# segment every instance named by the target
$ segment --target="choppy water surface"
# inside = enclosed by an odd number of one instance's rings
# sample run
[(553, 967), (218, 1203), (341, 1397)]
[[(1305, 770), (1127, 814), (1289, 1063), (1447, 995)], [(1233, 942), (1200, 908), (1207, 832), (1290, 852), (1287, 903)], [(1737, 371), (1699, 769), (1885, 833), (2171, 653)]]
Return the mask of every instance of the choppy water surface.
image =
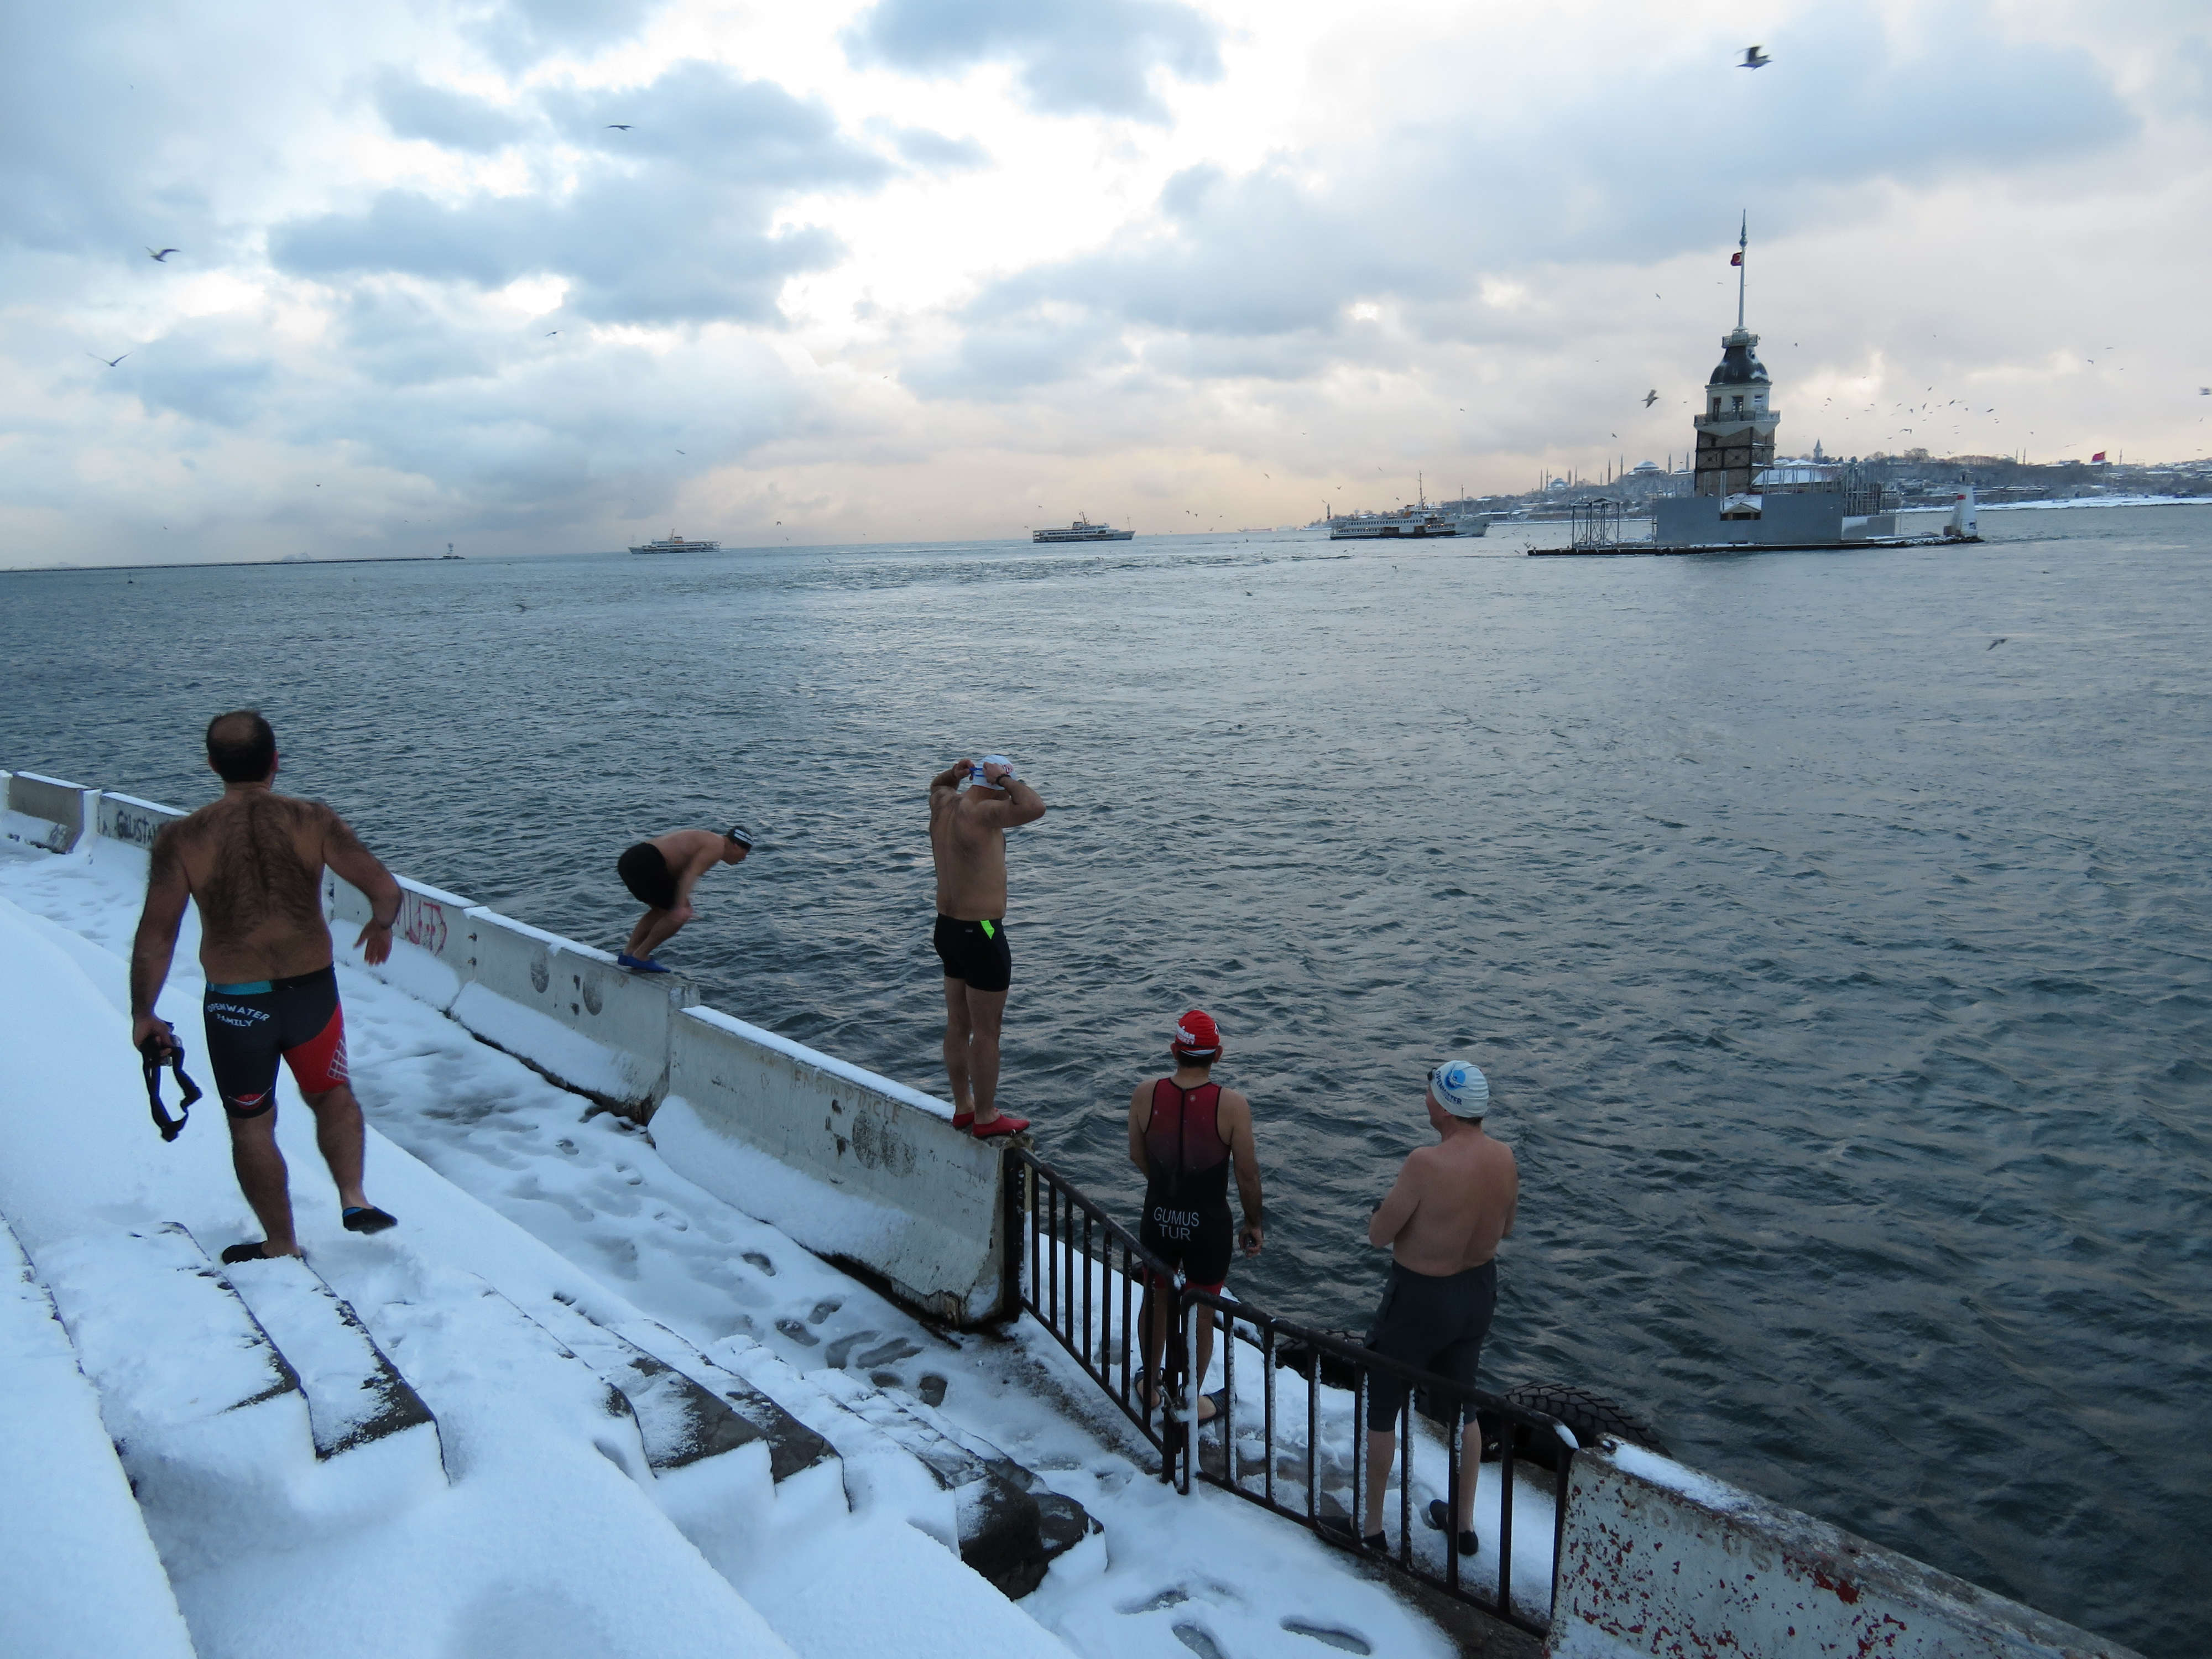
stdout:
[(398, 869), (610, 947), (634, 916), (612, 862), (638, 836), (743, 815), (769, 830), (752, 861), (702, 884), (705, 915), (666, 954), (745, 1018), (941, 1091), (925, 799), (933, 770), (987, 747), (1013, 753), (1054, 810), (1014, 840), (1007, 1101), (1037, 1119), (1047, 1153), (1099, 1193), (1133, 1202), (1121, 1115), (1182, 1006), (1206, 1006), (1226, 1033), (1226, 1076), (1257, 1103), (1273, 1229), (1238, 1291), (1321, 1323), (1363, 1325), (1380, 1279), (1362, 1224), (1422, 1125), (1424, 1069), (1449, 1049), (1481, 1057), (1524, 1176), (1487, 1376), (1582, 1380), (1644, 1407), (1686, 1460), (2159, 1655), (2194, 1651), (2212, 1510), (2204, 1376), (2212, 1345), (2212, 953), (2205, 802), (2212, 798), (2212, 509), (1990, 514), (1978, 549), (1601, 562), (1521, 559), (1506, 541), (1387, 550), (1293, 535), (1146, 540), (1093, 551), (992, 544), (727, 555), (0, 576), (0, 761), (191, 805), (212, 793), (196, 748), (210, 712), (257, 702), (277, 725), (290, 788), (329, 798)]

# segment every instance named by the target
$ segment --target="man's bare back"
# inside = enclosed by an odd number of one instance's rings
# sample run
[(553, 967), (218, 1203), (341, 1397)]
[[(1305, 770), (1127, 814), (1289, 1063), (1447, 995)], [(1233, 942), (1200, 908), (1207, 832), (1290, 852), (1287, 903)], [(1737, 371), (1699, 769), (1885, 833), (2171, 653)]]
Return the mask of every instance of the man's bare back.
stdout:
[(1438, 1145), (1418, 1149), (1408, 1156), (1395, 1186), (1370, 1221), (1370, 1243), (1391, 1247), (1395, 1261), (1411, 1272), (1440, 1278), (1462, 1273), (1492, 1260), (1501, 1240), (1511, 1232), (1517, 1205), (1517, 1166), (1510, 1149), (1484, 1133), (1480, 1121), (1454, 1118), (1430, 1100), (1428, 1114), (1442, 1136)]
[(201, 963), (210, 982), (228, 982), (287, 977), (315, 971), (332, 962), (332, 946), (320, 905), (320, 876), (326, 864), (344, 874), (347, 866), (370, 857), (344, 821), (323, 803), (281, 796), (265, 789), (225, 796), (162, 830), (154, 848), (150, 879), (158, 887), (179, 878), (198, 905), (202, 922)]

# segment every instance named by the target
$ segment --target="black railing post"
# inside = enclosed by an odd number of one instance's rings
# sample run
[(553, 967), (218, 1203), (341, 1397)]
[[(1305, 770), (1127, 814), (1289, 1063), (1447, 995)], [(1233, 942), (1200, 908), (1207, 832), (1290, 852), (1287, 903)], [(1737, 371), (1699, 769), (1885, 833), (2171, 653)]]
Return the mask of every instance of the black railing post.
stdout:
[(1500, 1618), (1510, 1619), (1511, 1614), (1511, 1576), (1513, 1534), (1515, 1438), (1510, 1425), (1501, 1425), (1499, 1553), (1498, 1607)]
[(998, 1314), (1002, 1319), (1018, 1319), (1022, 1311), (1022, 1264), (1024, 1206), (1021, 1200), (1029, 1178), (1024, 1154), (1018, 1149), (1009, 1149), (1001, 1162), (1001, 1276)]

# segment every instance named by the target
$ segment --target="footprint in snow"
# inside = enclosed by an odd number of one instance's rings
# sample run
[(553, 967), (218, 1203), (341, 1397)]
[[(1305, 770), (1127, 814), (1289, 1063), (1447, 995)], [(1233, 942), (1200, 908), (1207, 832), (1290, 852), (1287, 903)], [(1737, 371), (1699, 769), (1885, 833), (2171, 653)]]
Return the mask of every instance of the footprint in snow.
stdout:
[(1352, 1632), (1308, 1622), (1291, 1617), (1285, 1617), (1280, 1622), (1280, 1627), (1286, 1632), (1304, 1636), (1331, 1647), (1359, 1656), (1370, 1656), (1375, 1650), (1367, 1640)]
[(876, 1388), (886, 1389), (903, 1387), (903, 1378), (899, 1373), (887, 1370), (877, 1370), (870, 1373), (869, 1380)]
[(826, 1298), (817, 1303), (806, 1316), (809, 1323), (818, 1325), (842, 1307), (842, 1301), (835, 1298)]
[(1143, 1602), (1121, 1607), (1118, 1611), (1123, 1614), (1132, 1616), (1164, 1609), (1190, 1600), (1188, 1590), (1180, 1587), (1174, 1587), (1160, 1592)]
[(747, 1251), (743, 1253), (742, 1259), (768, 1276), (775, 1276), (777, 1271), (771, 1259), (763, 1253), (757, 1251)]
[(805, 1346), (811, 1347), (818, 1345), (819, 1339), (798, 1320), (788, 1317), (776, 1321), (775, 1328), (781, 1334)]
[(1176, 1625), (1171, 1632), (1181, 1644), (1201, 1659), (1226, 1659), (1221, 1648), (1202, 1627), (1191, 1623)]
[(948, 1387), (947, 1379), (939, 1374), (924, 1374), (917, 1386), (917, 1393), (925, 1404), (933, 1408), (942, 1404)]
[(850, 1334), (834, 1340), (824, 1352), (825, 1362), (833, 1368), (843, 1369), (847, 1364), (853, 1350), (859, 1345), (878, 1336), (879, 1333), (871, 1329)]
[(862, 1367), (874, 1367), (891, 1364), (918, 1355), (922, 1351), (919, 1345), (904, 1337), (896, 1337), (878, 1346), (859, 1355), (856, 1363)]

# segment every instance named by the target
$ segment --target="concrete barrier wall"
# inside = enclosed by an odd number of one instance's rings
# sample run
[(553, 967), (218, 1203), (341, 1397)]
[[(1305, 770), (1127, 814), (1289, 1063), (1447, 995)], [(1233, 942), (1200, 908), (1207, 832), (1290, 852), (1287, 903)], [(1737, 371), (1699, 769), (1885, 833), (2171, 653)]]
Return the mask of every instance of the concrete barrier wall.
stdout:
[(187, 816), (185, 811), (113, 792), (102, 791), (96, 793), (95, 831), (98, 836), (150, 851), (155, 836), (163, 825)]
[(822, 1254), (878, 1274), (902, 1300), (953, 1322), (975, 1322), (998, 1311), (1004, 1243), (999, 1220), (1003, 1200), (999, 1150), (951, 1129), (945, 1103), (712, 1009), (690, 1008), (675, 1019), (669, 1054), (668, 1097), (651, 1123), (656, 1144), (671, 1166)]
[(57, 854), (73, 851), (93, 816), (92, 803), (97, 793), (76, 784), (31, 773), (16, 772), (5, 775), (5, 810), (13, 820), (6, 830), (9, 838), (40, 846)]
[(1556, 1659), (1796, 1659), (1808, 1654), (1882, 1655), (1887, 1659), (2140, 1659), (2132, 1650), (1653, 1454), (1608, 1443), (1574, 1456), (1557, 1599), (1547, 1651)]

